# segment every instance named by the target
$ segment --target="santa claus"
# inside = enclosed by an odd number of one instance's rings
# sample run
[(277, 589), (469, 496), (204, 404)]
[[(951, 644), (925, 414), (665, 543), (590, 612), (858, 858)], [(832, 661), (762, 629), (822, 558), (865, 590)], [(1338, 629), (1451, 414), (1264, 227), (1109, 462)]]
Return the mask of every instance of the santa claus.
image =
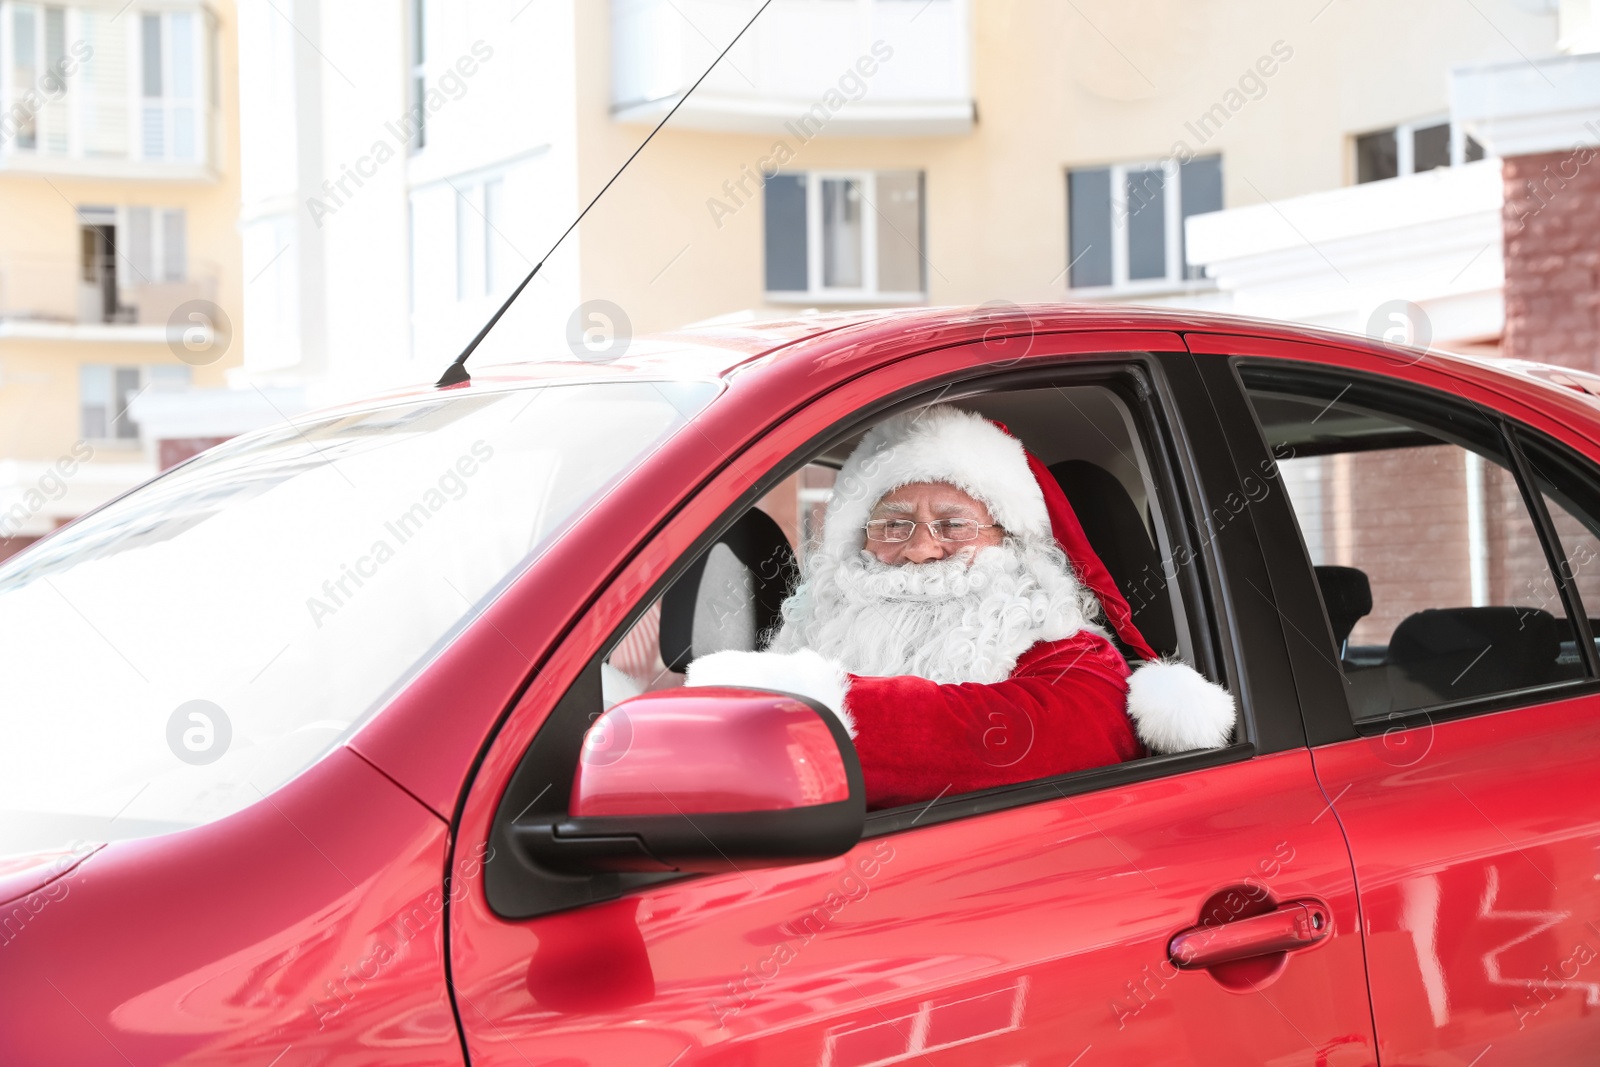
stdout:
[[(1130, 609), (1086, 539), (1066, 497), (1042, 463), (1002, 427), (956, 407), (941, 405), (893, 417), (870, 430), (839, 471), (820, 540), (805, 562), (799, 585), (783, 606), (781, 626), (764, 652), (723, 651), (692, 662), (686, 684), (752, 687), (796, 693), (821, 702), (842, 720), (859, 750), (869, 808), (884, 808), (1122, 762), (1153, 751), (1163, 753), (1227, 745), (1236, 720), (1233, 697), (1186, 665), (1159, 659), (1133, 625)], [(1132, 671), (1108, 635), (1107, 625), (1142, 664)]]

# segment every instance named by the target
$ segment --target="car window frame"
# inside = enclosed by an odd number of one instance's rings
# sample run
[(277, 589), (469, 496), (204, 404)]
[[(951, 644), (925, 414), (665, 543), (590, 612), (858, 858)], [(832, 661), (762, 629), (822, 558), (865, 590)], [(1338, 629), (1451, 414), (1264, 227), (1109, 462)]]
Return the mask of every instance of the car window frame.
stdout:
[[(1069, 350), (1054, 358), (1042, 351), (1047, 339), (1035, 339), (1035, 354), (1021, 370), (979, 363), (940, 375), (932, 374), (861, 405), (746, 482), (746, 487), (638, 596), (605, 637), (594, 644), (584, 665), (531, 738), (498, 803), (490, 827), (490, 847), (513, 847), (508, 827), (536, 802), (535, 783), (555, 785), (536, 818), (555, 818), (566, 813), (562, 785), (569, 785), (586, 729), (601, 707), (600, 665), (643, 614), (718, 536), (785, 478), (822, 453), (897, 410), (988, 393), (1057, 384), (1093, 384), (1113, 389), (1134, 418), (1170, 543), (1191, 545), (1200, 526), (1195, 518), (1239, 484), (1210, 407), (1194, 388), (1192, 357), (1188, 352), (1113, 351), (1083, 355)], [(1182, 602), (1202, 672), (1228, 686), (1241, 707), (1239, 739), (1226, 748), (1158, 756), (868, 813), (864, 839), (1236, 762), (1305, 745), (1278, 620), (1260, 606), (1241, 611), (1229, 575), (1266, 580), (1254, 529), (1249, 523), (1232, 523), (1188, 552), (1195, 565), (1180, 568)], [(511, 881), (527, 874), (488, 864), (485, 886), (492, 910), (503, 919), (521, 920), (569, 907), (613, 899), (653, 884), (689, 876), (677, 873), (552, 876), (537, 894)], [(819, 395), (805, 405), (828, 402)], [(546, 811), (557, 798), (561, 809)]]
[[(1338, 383), (1356, 383), (1369, 390), (1382, 389), (1384, 396), (1366, 405), (1400, 420), (1414, 419), (1423, 427), (1438, 434), (1420, 409), (1472, 411), (1491, 426), (1544, 551), (1546, 564), (1556, 582), (1588, 676), (1357, 719), (1344, 694), (1345, 675), (1328, 653), (1335, 648), (1331, 626), (1297, 516), (1284, 493), (1261, 510), (1263, 544), (1276, 547), (1268, 555), (1277, 581), (1295, 592), (1292, 609), (1306, 646), (1319, 638), (1326, 643), (1311, 648), (1315, 655), (1297, 657), (1296, 670), (1301, 691), (1332, 694), (1334, 698), (1307, 702), (1306, 732), (1312, 747), (1539, 705), (1600, 692), (1600, 658), (1576, 582), (1559, 567), (1559, 539), (1545, 503), (1532, 478), (1524, 448), (1524, 440), (1583, 465), (1595, 465), (1558, 440), (1501, 411), (1437, 385), (1320, 360), (1285, 359), (1255, 353), (1217, 358), (1216, 366), (1234, 385), (1250, 433), (1234, 433), (1234, 446), (1244, 457), (1272, 454), (1243, 375), (1249, 371), (1262, 372), (1287, 383), (1310, 382), (1322, 391)], [(1442, 443), (1454, 443), (1441, 433)]]

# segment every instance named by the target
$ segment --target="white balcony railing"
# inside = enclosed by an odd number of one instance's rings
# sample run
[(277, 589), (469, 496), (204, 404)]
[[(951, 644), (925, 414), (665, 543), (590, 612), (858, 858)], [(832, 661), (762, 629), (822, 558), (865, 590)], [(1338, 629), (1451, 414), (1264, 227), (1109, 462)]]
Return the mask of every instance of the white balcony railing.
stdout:
[[(776, 0), (673, 117), (675, 125), (705, 129), (810, 137), (816, 134), (906, 136), (966, 133), (973, 125), (971, 0)], [(654, 122), (666, 113), (747, 21), (755, 7), (747, 0), (612, 0), (612, 103), (614, 118), (627, 122)]]

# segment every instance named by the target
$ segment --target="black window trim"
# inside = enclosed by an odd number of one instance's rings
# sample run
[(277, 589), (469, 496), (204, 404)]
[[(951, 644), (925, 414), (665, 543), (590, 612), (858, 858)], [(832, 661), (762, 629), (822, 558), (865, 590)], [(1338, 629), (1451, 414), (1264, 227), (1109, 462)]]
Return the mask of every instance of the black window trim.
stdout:
[[(1270, 455), (1266, 434), (1251, 402), (1247, 376), (1302, 393), (1307, 383), (1343, 396), (1350, 385), (1382, 391), (1377, 403), (1366, 404), (1391, 417), (1414, 418), (1443, 439), (1467, 448), (1463, 441), (1436, 427), (1416, 409), (1473, 410), (1495, 430), (1497, 447), (1514, 477), (1541, 541), (1552, 576), (1556, 579), (1589, 676), (1357, 719), (1352, 715), (1347, 700), (1339, 700), (1338, 717), (1331, 716), (1325, 703), (1316, 719), (1308, 714), (1306, 725), (1309, 743), (1314, 747), (1487, 714), (1528, 707), (1600, 693), (1600, 659), (1575, 580), (1558, 566), (1560, 542), (1544, 502), (1533, 481), (1524, 446), (1524, 440), (1582, 467), (1595, 465), (1561, 442), (1502, 413), (1446, 391), (1372, 372), (1339, 366), (1284, 361), (1265, 356), (1235, 356), (1226, 358), (1255, 430), (1255, 447)], [(1320, 618), (1316, 625), (1333, 648), (1332, 632), (1298, 521), (1285, 497), (1263, 515), (1272, 528), (1263, 534), (1262, 542), (1297, 548), (1297, 559), (1288, 551), (1273, 553), (1275, 570), (1294, 566), (1313, 593)], [(1310, 663), (1314, 676), (1305, 679), (1302, 688), (1317, 687), (1343, 695), (1344, 675), (1323, 650), (1322, 658), (1334, 672)], [(1304, 660), (1296, 671), (1308, 670)]]
[[(1190, 544), (1197, 529), (1190, 502), (1206, 503), (1188, 426), (1199, 414), (1167, 377), (1193, 360), (1192, 354), (1130, 351), (1087, 355), (1067, 353), (1024, 369), (1000, 370), (991, 364), (978, 364), (901, 389), (855, 411), (851, 417), (806, 442), (756, 480), (665, 571), (602, 642), (532, 738), (498, 803), (490, 828), (490, 844), (513, 862), (485, 865), (485, 887), (492, 910), (503, 918), (518, 920), (616, 898), (655, 883), (691, 876), (679, 874), (570, 876), (532, 870), (516, 857), (507, 827), (532, 810), (535, 819), (564, 814), (573, 770), (590, 711), (600, 706), (600, 664), (649, 607), (737, 517), (805, 463), (897, 410), (996, 392), (1051, 385), (1093, 384), (1112, 389), (1134, 417), (1158, 496), (1163, 522), (1173, 545)], [(869, 813), (863, 839), (1230, 763), (1306, 744), (1299, 731), (1261, 730), (1283, 694), (1254, 694), (1229, 607), (1220, 546), (1213, 539), (1188, 552), (1195, 565), (1179, 570), (1186, 582), (1181, 591), (1197, 665), (1209, 677), (1223, 679), (1240, 704), (1240, 739), (1227, 748), (1155, 757)], [(1269, 744), (1261, 744), (1261, 733), (1273, 735)]]

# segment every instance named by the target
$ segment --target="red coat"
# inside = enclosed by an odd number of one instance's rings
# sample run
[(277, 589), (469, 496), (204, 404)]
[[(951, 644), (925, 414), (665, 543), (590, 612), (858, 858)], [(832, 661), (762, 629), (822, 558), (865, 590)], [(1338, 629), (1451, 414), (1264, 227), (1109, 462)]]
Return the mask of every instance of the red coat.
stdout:
[(856, 727), (855, 743), (864, 772), (867, 808), (880, 809), (1119, 763), (1145, 754), (1126, 711), (1128, 667), (1108, 639), (1087, 631), (1054, 643), (1037, 643), (1021, 656), (1011, 676), (1003, 682), (939, 684), (913, 676), (883, 677), (851, 676), (847, 702)]

